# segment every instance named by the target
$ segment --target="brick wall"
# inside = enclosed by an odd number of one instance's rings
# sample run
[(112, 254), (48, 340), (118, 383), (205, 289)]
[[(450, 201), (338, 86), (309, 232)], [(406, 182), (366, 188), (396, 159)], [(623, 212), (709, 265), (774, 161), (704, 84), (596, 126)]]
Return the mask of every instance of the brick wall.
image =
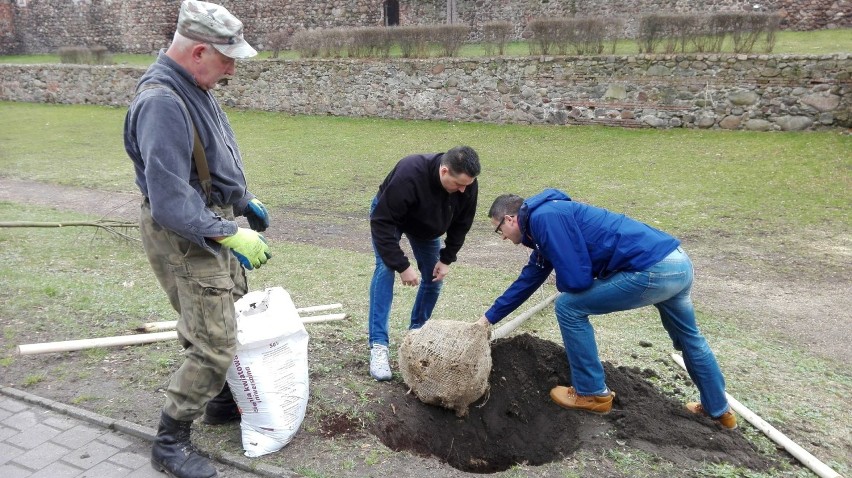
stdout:
[(12, 3), (0, 3), (0, 52), (7, 51), (14, 51), (18, 46), (19, 42), (15, 26), (15, 11)]

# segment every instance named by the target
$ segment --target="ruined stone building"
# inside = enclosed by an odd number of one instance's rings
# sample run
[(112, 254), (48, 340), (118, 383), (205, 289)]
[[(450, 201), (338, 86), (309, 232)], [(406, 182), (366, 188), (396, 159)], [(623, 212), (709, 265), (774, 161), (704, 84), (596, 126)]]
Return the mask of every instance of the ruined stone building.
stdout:
[[(627, 19), (627, 29), (635, 28), (635, 22), (641, 15), (654, 12), (687, 13), (726, 11), (748, 11), (777, 12), (782, 18), (782, 28), (796, 30), (848, 27), (852, 16), (852, 0), (493, 0), (345, 0), (341, 1), (277, 0), (238, 1), (218, 0), (246, 23), (246, 36), (251, 43), (263, 48), (268, 34), (280, 31), (294, 32), (303, 29), (366, 26), (462, 23), (472, 27), (471, 35), (475, 38), (482, 24), (493, 21), (507, 21), (515, 25), (516, 36), (520, 38), (528, 21), (537, 18), (567, 16), (616, 16)], [(170, 42), (181, 0), (0, 0), (0, 54), (51, 53), (64, 46), (86, 46), (103, 45), (113, 52), (149, 53), (164, 47)]]

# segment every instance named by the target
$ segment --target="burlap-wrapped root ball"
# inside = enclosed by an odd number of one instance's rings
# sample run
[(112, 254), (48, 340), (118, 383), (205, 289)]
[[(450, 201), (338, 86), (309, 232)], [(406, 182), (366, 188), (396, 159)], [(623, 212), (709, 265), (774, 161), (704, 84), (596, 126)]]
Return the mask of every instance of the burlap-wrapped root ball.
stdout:
[(399, 367), (404, 381), (418, 398), (425, 403), (437, 405), (454, 410), (457, 416), (462, 417), (467, 415), (469, 405), (483, 396), (490, 386), (488, 381), (492, 365), (491, 352), (487, 329), (474, 323), (434, 319), (428, 321), (422, 328), (410, 331), (403, 340), (399, 348)]

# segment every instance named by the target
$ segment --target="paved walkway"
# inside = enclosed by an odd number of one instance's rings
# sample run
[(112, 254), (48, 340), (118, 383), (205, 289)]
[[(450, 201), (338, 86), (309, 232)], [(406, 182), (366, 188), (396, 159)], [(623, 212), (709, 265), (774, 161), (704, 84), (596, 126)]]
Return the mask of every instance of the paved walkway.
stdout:
[[(120, 420), (114, 420), (88, 411), (49, 400), (11, 388), (0, 387), (0, 477), (7, 478), (113, 478), (164, 478), (168, 476), (155, 470), (150, 463), (150, 449), (155, 430)], [(262, 476), (291, 476), (293, 472), (273, 467), (261, 467), (253, 472), (247, 471), (252, 464), (246, 457), (227, 455), (214, 462), (221, 478), (252, 478)]]

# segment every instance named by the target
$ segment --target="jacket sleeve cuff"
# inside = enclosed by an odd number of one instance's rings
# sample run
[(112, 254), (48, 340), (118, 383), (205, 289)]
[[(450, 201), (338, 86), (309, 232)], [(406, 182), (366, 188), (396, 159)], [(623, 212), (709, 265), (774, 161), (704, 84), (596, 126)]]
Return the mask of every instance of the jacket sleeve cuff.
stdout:
[(439, 261), (447, 265), (454, 263), (457, 259), (456, 254), (452, 254), (448, 252), (446, 248), (445, 248), (440, 251), (439, 256)]
[(408, 269), (411, 265), (409, 261), (405, 260), (405, 262), (400, 264), (395, 267), (392, 267), (396, 272), (401, 274), (403, 272)]
[(244, 216), (249, 202), (256, 197), (256, 196), (246, 191), (246, 193), (233, 207), (233, 211), (235, 216)]
[(210, 237), (231, 236), (237, 233), (238, 227), (237, 223), (233, 221), (222, 220), (217, 232), (208, 236), (198, 236), (198, 239), (194, 241), (202, 246), (206, 250), (214, 254), (218, 254), (221, 249), (221, 245)]

